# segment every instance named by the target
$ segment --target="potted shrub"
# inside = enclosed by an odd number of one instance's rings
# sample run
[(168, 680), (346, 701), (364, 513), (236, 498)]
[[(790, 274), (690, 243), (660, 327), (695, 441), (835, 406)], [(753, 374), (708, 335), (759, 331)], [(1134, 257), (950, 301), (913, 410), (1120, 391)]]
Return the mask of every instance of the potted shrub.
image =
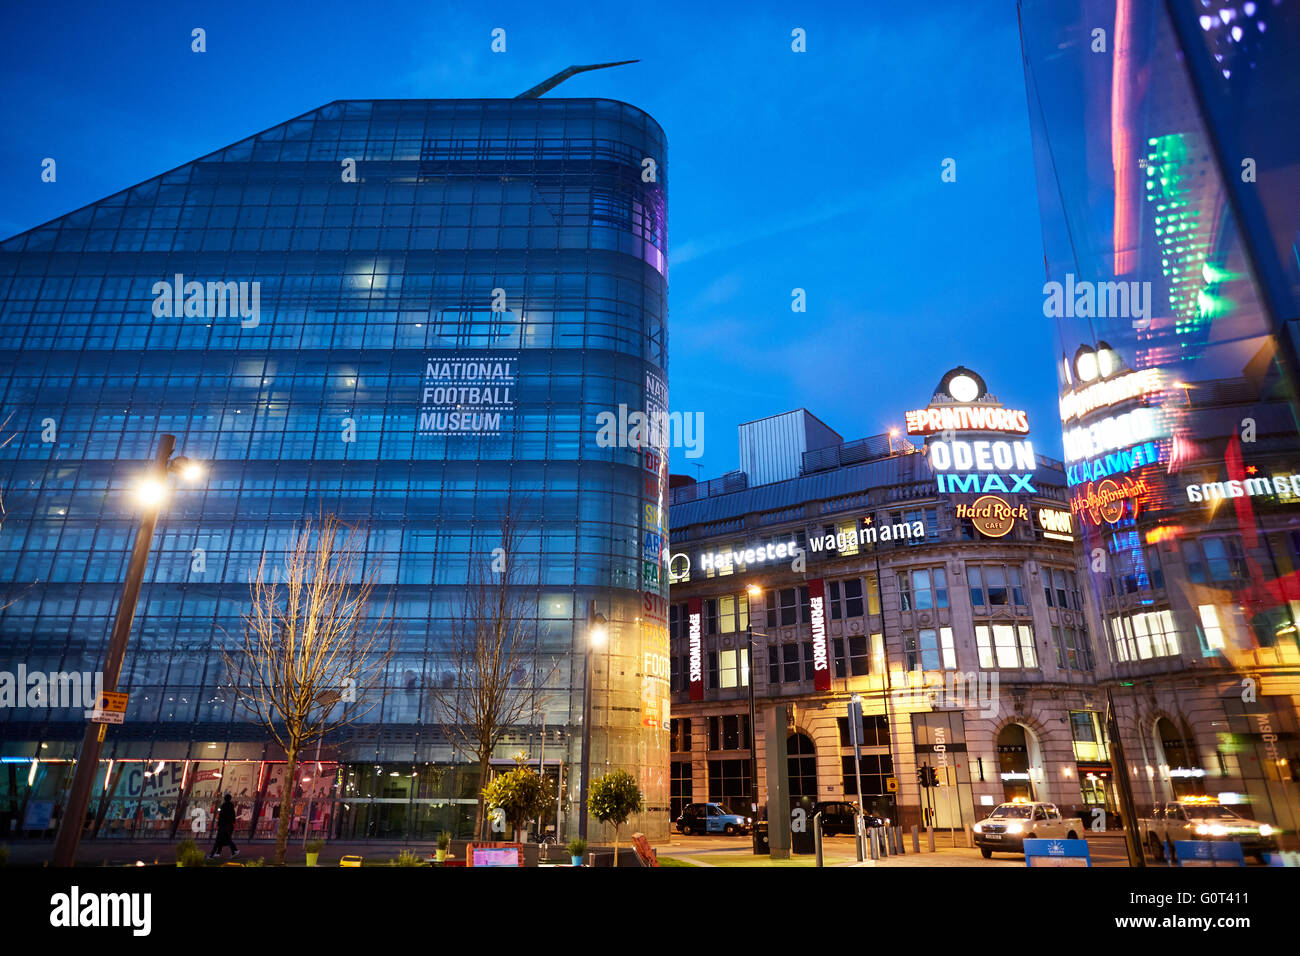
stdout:
[(590, 814), (601, 822), (614, 825), (614, 866), (618, 866), (619, 829), (635, 813), (644, 812), (643, 794), (635, 778), (625, 770), (616, 769), (594, 780), (591, 787), (588, 803)]
[(515, 768), (497, 775), (482, 791), (486, 806), (494, 810), (500, 810), (512, 829), (513, 838), (518, 841), (522, 830), (528, 822), (546, 813), (552, 802), (547, 783), (534, 769), (520, 762)]
[(175, 851), (177, 867), (189, 867), (204, 866), (204, 854), (193, 839), (185, 839), (178, 843)]
[(317, 867), (319, 855), (324, 845), (324, 840), (320, 839), (315, 839), (307, 842), (305, 847), (306, 853), (306, 865), (309, 867)]
[(572, 866), (581, 866), (587, 847), (587, 841), (579, 837), (572, 840), (568, 843), (567, 847), (571, 857)]
[(446, 860), (451, 840), (451, 833), (447, 831), (440, 831), (437, 836), (437, 847), (435, 856), (437, 863), (442, 863)]

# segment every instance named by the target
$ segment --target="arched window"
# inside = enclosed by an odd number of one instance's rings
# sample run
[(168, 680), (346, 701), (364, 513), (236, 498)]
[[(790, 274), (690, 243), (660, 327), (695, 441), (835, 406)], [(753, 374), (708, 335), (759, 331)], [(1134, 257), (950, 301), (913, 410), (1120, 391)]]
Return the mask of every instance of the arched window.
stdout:
[(817, 796), (817, 778), (815, 746), (809, 737), (801, 733), (794, 733), (787, 739), (788, 769), (790, 796), (794, 798), (806, 796), (815, 800)]

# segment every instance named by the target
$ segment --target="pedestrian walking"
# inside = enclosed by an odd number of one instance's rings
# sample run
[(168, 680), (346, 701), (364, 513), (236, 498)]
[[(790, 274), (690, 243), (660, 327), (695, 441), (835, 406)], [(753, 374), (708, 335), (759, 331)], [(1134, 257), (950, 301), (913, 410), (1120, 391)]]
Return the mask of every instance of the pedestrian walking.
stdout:
[(232, 837), (236, 819), (236, 811), (232, 801), (230, 793), (226, 793), (217, 815), (217, 834), (215, 843), (209, 855), (210, 859), (220, 857), (221, 849), (228, 844), (232, 851), (232, 859), (238, 856), (239, 852), (233, 841)]

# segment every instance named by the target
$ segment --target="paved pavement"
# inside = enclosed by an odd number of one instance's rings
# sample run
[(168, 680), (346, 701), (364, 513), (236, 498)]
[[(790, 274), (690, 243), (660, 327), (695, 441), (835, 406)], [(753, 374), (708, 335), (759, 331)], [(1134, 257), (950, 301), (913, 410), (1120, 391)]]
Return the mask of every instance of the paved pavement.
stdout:
[[(966, 848), (962, 835), (957, 833), (955, 843), (949, 833), (936, 834), (936, 851), (930, 852), (923, 837), (921, 853), (913, 853), (910, 836), (905, 838), (905, 854), (858, 863), (852, 836), (827, 837), (824, 842), (824, 861), (826, 866), (937, 867), (1025, 867), (1023, 854), (999, 853), (989, 860), (983, 860), (977, 848)], [(815, 866), (814, 856), (795, 855), (789, 860), (774, 860), (764, 855), (753, 856), (749, 836), (684, 836), (674, 833), (669, 840), (655, 844), (656, 853), (704, 867), (769, 866)], [(170, 841), (124, 841), (100, 840), (82, 842), (77, 853), (79, 866), (125, 866), (138, 862), (168, 864), (175, 862), (175, 843)], [(411, 849), (421, 856), (431, 855), (436, 847), (433, 842), (329, 842), (320, 855), (320, 866), (335, 866), (342, 855), (359, 855), (371, 862), (392, 860), (404, 849)], [(1127, 857), (1121, 832), (1088, 835), (1090, 856), (1094, 866), (1127, 867)], [(9, 841), (10, 866), (44, 866), (52, 855), (53, 841)], [(269, 841), (239, 841), (242, 861), (272, 860), (275, 846)], [(300, 839), (290, 842), (286, 859), (289, 866), (305, 866), (305, 852)], [(200, 840), (200, 846), (206, 851), (211, 844)], [(1148, 866), (1164, 867), (1148, 860)]]
[[(1026, 865), (1022, 853), (997, 853), (989, 860), (983, 859), (978, 848), (967, 847), (962, 834), (937, 833), (935, 837), (936, 849), (932, 853), (924, 836), (920, 840), (921, 852), (915, 852), (909, 835), (905, 837), (903, 854), (858, 862), (852, 836), (838, 836), (825, 838), (823, 856), (825, 866), (908, 867), (1022, 867)], [(703, 866), (757, 866), (780, 865), (815, 866), (815, 857), (797, 855), (789, 863), (751, 854), (749, 837), (701, 836), (685, 837), (675, 833), (668, 843), (657, 847), (659, 854)], [(1122, 832), (1088, 835), (1090, 857), (1094, 866), (1128, 867)]]
[[(95, 840), (82, 842), (78, 847), (77, 862), (78, 866), (126, 866), (141, 862), (145, 864), (170, 864), (175, 862), (175, 841), (131, 841)], [(385, 861), (393, 859), (404, 849), (409, 849), (421, 856), (431, 855), (437, 847), (433, 841), (405, 843), (393, 842), (327, 843), (319, 858), (319, 866), (336, 866), (342, 855), (360, 855), (368, 861)], [(9, 841), (9, 866), (41, 866), (47, 864), (53, 853), (53, 841)], [(270, 841), (254, 841), (236, 840), (242, 863), (262, 858), (269, 863), (274, 857), (274, 843)], [(286, 856), (287, 865), (305, 866), (305, 851), (300, 838), (289, 843)], [(210, 850), (214, 837), (196, 841), (205, 852)], [(231, 858), (228, 850), (223, 850), (222, 859), (227, 861)]]

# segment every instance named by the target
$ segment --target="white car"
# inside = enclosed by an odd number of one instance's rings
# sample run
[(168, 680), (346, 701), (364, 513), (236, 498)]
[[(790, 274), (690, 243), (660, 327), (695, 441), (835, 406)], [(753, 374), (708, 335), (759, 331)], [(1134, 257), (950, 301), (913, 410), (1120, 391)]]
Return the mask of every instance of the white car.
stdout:
[(974, 839), (984, 859), (989, 859), (995, 851), (1024, 852), (1024, 839), (1080, 839), (1085, 832), (1082, 822), (1078, 817), (1063, 817), (1054, 804), (1018, 799), (995, 807), (988, 817), (973, 825)]
[(1173, 843), (1180, 841), (1203, 841), (1236, 842), (1241, 844), (1243, 855), (1253, 856), (1262, 863), (1267, 853), (1278, 850), (1277, 829), (1269, 824), (1246, 818), (1211, 797), (1186, 797), (1181, 800), (1157, 804), (1151, 816), (1139, 821), (1140, 839), (1156, 860), (1164, 860), (1173, 850)]

